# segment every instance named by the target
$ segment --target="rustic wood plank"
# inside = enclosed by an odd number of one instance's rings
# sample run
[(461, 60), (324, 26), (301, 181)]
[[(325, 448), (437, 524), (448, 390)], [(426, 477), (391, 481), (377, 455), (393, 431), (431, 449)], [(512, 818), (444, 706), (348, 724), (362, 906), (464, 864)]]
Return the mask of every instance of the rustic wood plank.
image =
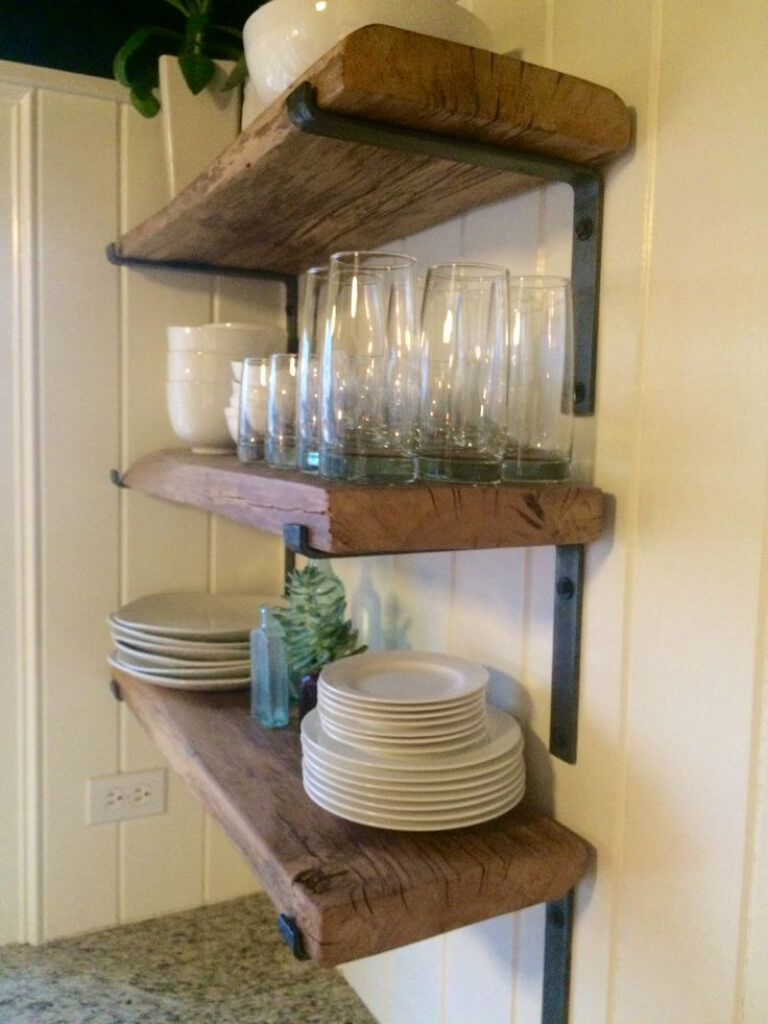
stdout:
[(585, 841), (535, 809), (521, 806), (493, 821), (453, 832), (407, 833), (375, 829), (344, 821), (319, 808), (304, 794), (300, 773), (300, 741), (295, 729), (263, 730), (248, 712), (247, 693), (174, 690), (142, 683), (118, 669), (112, 671), (126, 700), (171, 764), (188, 782), (258, 873), (277, 910), (296, 919), (309, 955), (321, 965), (333, 966), (564, 895), (586, 872), (589, 855)]
[(241, 464), (235, 456), (204, 456), (181, 450), (153, 453), (137, 461), (124, 475), (126, 485), (162, 498), (196, 506), (267, 531), (281, 533), (287, 523), (307, 526), (309, 545), (328, 554), (404, 552), (589, 543), (602, 534), (604, 495), (599, 489), (566, 483), (535, 485), (467, 485), (433, 484), (384, 485), (329, 481), (294, 472), (278, 471), (261, 464)]
[[(505, 171), (310, 135), (290, 124), (283, 96), (263, 112), (211, 167), (159, 213), (123, 236), (117, 249), (121, 255), (140, 259), (189, 261), (243, 269), (261, 268), (296, 274), (340, 249), (370, 248), (437, 224), (475, 206), (495, 201), (539, 184), (538, 179)], [(316, 89), (320, 106), (326, 110), (455, 137), (463, 137), (587, 164), (601, 163), (623, 151), (629, 143), (630, 123), (627, 108), (610, 90), (554, 71), (449, 42), (381, 26), (369, 26), (351, 34), (310, 69), (305, 77)]]

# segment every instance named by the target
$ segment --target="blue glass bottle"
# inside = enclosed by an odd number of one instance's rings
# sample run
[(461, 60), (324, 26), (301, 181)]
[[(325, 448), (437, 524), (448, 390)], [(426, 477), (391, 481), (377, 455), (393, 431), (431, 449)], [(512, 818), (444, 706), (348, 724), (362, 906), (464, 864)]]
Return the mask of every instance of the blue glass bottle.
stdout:
[(290, 716), (289, 703), (289, 679), (282, 632), (275, 615), (276, 609), (272, 606), (262, 606), (260, 613), (260, 626), (251, 632), (250, 644), (251, 650), (251, 713), (266, 728), (284, 727), (288, 724)]

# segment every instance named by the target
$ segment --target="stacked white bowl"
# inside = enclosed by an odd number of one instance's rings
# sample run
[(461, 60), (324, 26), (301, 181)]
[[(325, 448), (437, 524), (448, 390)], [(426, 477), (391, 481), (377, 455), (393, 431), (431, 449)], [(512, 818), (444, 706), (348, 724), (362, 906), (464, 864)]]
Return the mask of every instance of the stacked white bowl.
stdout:
[(234, 421), (235, 433), (230, 429), (228, 409), (237, 406), (232, 362), (251, 356), (262, 357), (286, 349), (286, 331), (282, 328), (266, 325), (227, 322), (194, 326), (172, 326), (168, 328), (167, 398), (170, 421), (175, 434), (194, 452), (205, 454), (231, 453), (236, 436), (236, 415)]
[(431, 831), (477, 824), (506, 813), (522, 799), (525, 789), (522, 731), (513, 716), (485, 704), (488, 674), (482, 665), (434, 653), (384, 651), (352, 656), (325, 666), (319, 678), (317, 707), (302, 719), (303, 784), (308, 796), (321, 807), (351, 821), (384, 828), (415, 831)]

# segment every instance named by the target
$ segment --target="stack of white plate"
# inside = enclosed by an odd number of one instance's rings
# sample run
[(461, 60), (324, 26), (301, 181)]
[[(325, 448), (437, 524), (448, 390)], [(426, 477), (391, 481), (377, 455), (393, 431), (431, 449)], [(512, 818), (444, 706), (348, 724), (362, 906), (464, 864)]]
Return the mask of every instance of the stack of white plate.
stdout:
[(127, 604), (108, 617), (114, 649), (108, 663), (141, 680), (165, 686), (190, 689), (229, 689), (249, 686), (250, 664), (249, 643), (250, 631), (258, 625), (260, 605), (278, 603), (280, 599), (266, 595), (225, 595), (198, 593), (163, 593), (145, 596)]
[(480, 665), (438, 654), (411, 652), (372, 652), (336, 661), (321, 672), (318, 688), (318, 706), (302, 720), (303, 784), (309, 796), (319, 805), (341, 817), (364, 824), (400, 830), (429, 831), (474, 825), (507, 812), (522, 799), (525, 787), (522, 732), (514, 717), (485, 704), (486, 670)]

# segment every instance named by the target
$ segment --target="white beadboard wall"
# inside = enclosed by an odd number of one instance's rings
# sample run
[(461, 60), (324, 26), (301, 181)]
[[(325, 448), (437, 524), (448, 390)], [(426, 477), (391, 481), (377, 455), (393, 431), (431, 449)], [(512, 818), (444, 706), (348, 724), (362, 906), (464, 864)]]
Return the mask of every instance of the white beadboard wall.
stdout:
[[(596, 846), (597, 868), (578, 889), (570, 1024), (764, 1024), (768, 1018), (768, 648), (768, 439), (766, 430), (768, 286), (765, 108), (768, 102), (768, 10), (762, 0), (726, 5), (679, 0), (473, 0), (472, 6), (496, 29), (497, 48), (613, 87), (637, 113), (635, 148), (607, 172), (597, 415), (578, 424), (577, 473), (616, 496), (611, 528), (588, 552), (584, 615), (579, 763), (569, 767), (547, 757), (553, 556), (552, 549), (407, 556), (336, 562), (357, 615), (376, 593), (381, 643), (447, 651), (483, 661), (493, 669), (492, 699), (517, 713), (528, 727), (530, 781), (538, 799)], [(82, 823), (85, 777), (158, 764), (157, 755), (138, 727), (106, 694), (104, 615), (120, 600), (169, 587), (278, 588), (281, 564), (276, 541), (108, 485), (107, 470), (171, 440), (163, 398), (164, 327), (172, 321), (282, 315), (275, 288), (145, 271), (117, 272), (103, 261), (103, 244), (161, 202), (159, 125), (134, 116), (113, 84), (0, 64), (0, 500), (0, 594), (5, 662), (0, 723), (0, 941), (45, 938), (157, 914), (247, 891), (253, 879), (180, 782), (173, 780), (169, 816), (91, 830)], [(343, 968), (382, 1024), (537, 1024), (540, 1018), (543, 912), (536, 907)], [(569, 273), (570, 190), (555, 187), (480, 211), (399, 243), (426, 262), (455, 255), (501, 261), (517, 272)]]

